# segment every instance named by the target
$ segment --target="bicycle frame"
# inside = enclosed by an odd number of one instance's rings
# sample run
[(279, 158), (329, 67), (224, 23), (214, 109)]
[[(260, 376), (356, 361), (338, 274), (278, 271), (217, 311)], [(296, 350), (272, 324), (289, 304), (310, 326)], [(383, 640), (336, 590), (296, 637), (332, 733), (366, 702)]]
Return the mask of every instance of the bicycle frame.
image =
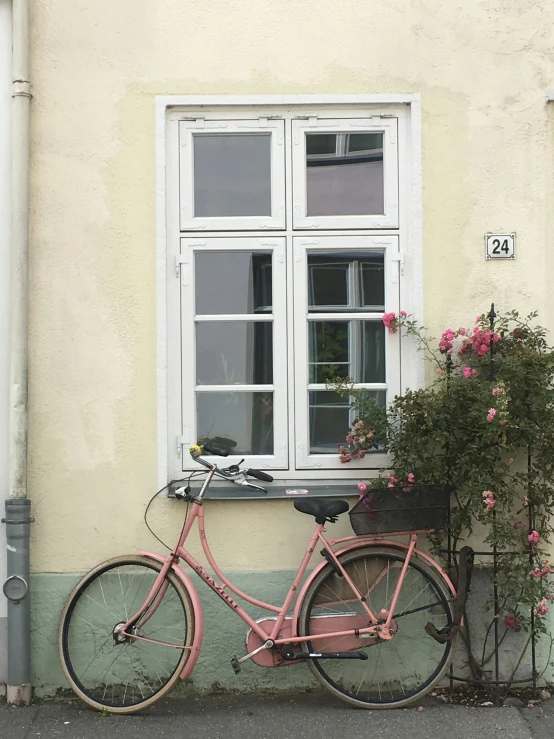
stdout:
[[(278, 636), (313, 555), (316, 545), (320, 543), (351, 589), (352, 599), (343, 603), (358, 602), (367, 614), (368, 627), (310, 635), (310, 641), (346, 636), (378, 635), (382, 639), (392, 639), (391, 624), (398, 599), (410, 561), (414, 552), (425, 559), (444, 576), (454, 594), (455, 590), (446, 574), (433, 559), (416, 549), (417, 532), (411, 532), (408, 545), (374, 536), (368, 540), (358, 536), (328, 541), (324, 535), (324, 524), (317, 524), (295, 577), (281, 607), (261, 601), (242, 591), (231, 582), (220, 569), (210, 549), (206, 535), (202, 496), (213, 475), (208, 475), (200, 495), (193, 502), (191, 513), (184, 523), (178, 542), (170, 554), (166, 558), (144, 551), (140, 553), (164, 563), (142, 607), (122, 626), (121, 633), (128, 638), (142, 640), (180, 649), (194, 650), (197, 656), (199, 649), (146, 638), (131, 630), (146, 613), (143, 623), (150, 619), (162, 600), (168, 586), (166, 576), (171, 568), (184, 578), (184, 574), (177, 565), (180, 559), (184, 560), (197, 574), (260, 638), (265, 648), (305, 642), (307, 637), (297, 635), (297, 619), (302, 597), (313, 578), (328, 562), (324, 562), (313, 570), (297, 600), (294, 614), (292, 634), (283, 639)], [(405, 559), (388, 610), (375, 614), (366, 601), (383, 576), (386, 570), (372, 584), (367, 593), (361, 593), (348, 575), (337, 556), (342, 552), (378, 543), (396, 547), (405, 550)], [(269, 635), (229, 594), (226, 589), (253, 605), (276, 614), (275, 622)], [(202, 549), (219, 582), (210, 576), (184, 545), (196, 521), (198, 526)], [(333, 549), (338, 543), (356, 542), (338, 551)], [(194, 603), (195, 609), (200, 607), (199, 601)], [(185, 672), (190, 673), (192, 666)], [(187, 577), (186, 585), (190, 588)]]

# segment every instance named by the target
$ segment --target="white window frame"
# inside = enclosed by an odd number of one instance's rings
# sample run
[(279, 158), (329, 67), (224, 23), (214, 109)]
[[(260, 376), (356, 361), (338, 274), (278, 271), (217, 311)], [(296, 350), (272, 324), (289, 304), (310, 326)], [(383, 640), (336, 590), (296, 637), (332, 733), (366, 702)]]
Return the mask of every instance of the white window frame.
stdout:
[[(313, 116), (305, 120), (292, 120), (293, 142), (293, 190), (294, 208), (293, 225), (295, 229), (367, 229), (398, 228), (398, 160), (397, 137), (397, 119), (392, 117), (374, 116), (370, 118), (347, 118), (333, 119)], [(367, 132), (383, 133), (384, 210), (383, 214), (367, 215), (307, 216), (306, 135), (310, 133), (325, 133), (340, 134), (359, 133), (360, 131)]]
[[(316, 320), (381, 320), (385, 312), (399, 312), (399, 277), (400, 259), (397, 236), (361, 236), (339, 235), (316, 238), (294, 237), (294, 269), (295, 273), (294, 290), (294, 323), (296, 356), (295, 385), (296, 465), (297, 469), (340, 469), (344, 467), (337, 454), (311, 454), (309, 435), (309, 391), (326, 390), (323, 384), (309, 383), (309, 322)], [(372, 251), (384, 254), (385, 280), (385, 310), (381, 313), (366, 311), (316, 312), (308, 313), (308, 281), (307, 258), (309, 253), (336, 253), (341, 251), (367, 253)], [(385, 355), (386, 383), (372, 383), (356, 384), (355, 387), (371, 390), (383, 390), (387, 392), (387, 402), (400, 392), (400, 336), (385, 332)], [(386, 455), (381, 452), (372, 451), (365, 458), (348, 463), (355, 468), (365, 469), (375, 464), (370, 458), (376, 457), (379, 465), (383, 463)]]
[[(308, 120), (315, 115), (322, 119), (393, 117), (398, 120), (398, 214), (398, 228), (364, 232), (356, 231), (354, 235), (383, 236), (398, 235), (400, 250), (400, 306), (423, 322), (422, 243), (421, 106), (419, 94), (396, 95), (204, 96), (159, 96), (156, 100), (157, 289), (158, 474), (160, 487), (173, 477), (182, 476), (181, 447), (182, 398), (180, 352), (180, 307), (176, 263), (179, 257), (180, 239), (186, 235), (181, 229), (178, 197), (179, 185), (179, 121), (184, 119), (245, 120), (260, 121), (260, 115), (284, 119)], [(400, 389), (424, 387), (423, 361), (413, 339), (403, 337), (400, 354)], [(273, 477), (293, 483), (304, 480), (328, 480), (333, 478), (333, 470), (326, 468), (295, 469), (295, 424), (292, 414), (288, 421), (289, 451), (288, 469), (275, 470)], [(377, 454), (367, 456), (368, 466), (362, 469), (355, 463), (341, 466), (334, 477), (359, 481), (361, 476), (370, 476), (386, 462), (386, 455)], [(301, 230), (293, 228), (292, 218), (281, 233), (287, 239), (286, 262), (289, 277), (293, 269), (292, 237), (302, 236)], [(287, 213), (292, 212), (292, 155), (286, 173)], [(293, 391), (295, 370), (289, 357), (286, 363), (290, 396)], [(288, 156), (292, 149), (291, 125), (284, 129)], [(287, 312), (292, 314), (294, 297), (290, 288), (287, 293)], [(221, 237), (221, 233), (202, 230), (202, 237)], [(291, 331), (287, 337), (288, 351), (295, 345)], [(317, 235), (334, 235), (321, 229)], [(247, 231), (235, 236), (251, 236)]]
[[(270, 239), (253, 237), (237, 238), (216, 238), (200, 240), (193, 237), (181, 238), (180, 270), (181, 300), (182, 352), (181, 364), (182, 380), (182, 470), (200, 467), (190, 456), (189, 449), (198, 439), (196, 419), (196, 393), (201, 392), (253, 392), (252, 388), (259, 392), (273, 392), (273, 421), (274, 455), (229, 455), (224, 464), (234, 464), (243, 459), (246, 466), (260, 468), (283, 469), (288, 467), (288, 439), (286, 353), (282, 354), (281, 348), (286, 346), (286, 287), (285, 238), (274, 237)], [(196, 373), (196, 324), (200, 322), (250, 322), (262, 320), (273, 324), (273, 383), (269, 385), (196, 385), (194, 377)], [(266, 252), (272, 254), (272, 314), (232, 314), (196, 315), (195, 302), (194, 257), (199, 252), (227, 251)]]
[[(285, 229), (285, 195), (284, 124), (284, 120), (272, 120), (262, 117), (252, 120), (233, 120), (215, 121), (200, 117), (190, 120), (180, 120), (179, 125), (180, 149), (180, 209), (181, 231), (236, 231), (278, 229)], [(194, 135), (199, 133), (222, 134), (271, 134), (271, 216), (256, 216), (194, 217)]]

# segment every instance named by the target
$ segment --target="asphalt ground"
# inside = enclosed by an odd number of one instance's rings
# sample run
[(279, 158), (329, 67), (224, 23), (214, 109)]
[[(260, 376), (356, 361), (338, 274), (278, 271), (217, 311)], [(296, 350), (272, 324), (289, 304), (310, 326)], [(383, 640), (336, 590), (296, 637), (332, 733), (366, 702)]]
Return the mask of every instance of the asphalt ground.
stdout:
[(117, 716), (100, 714), (75, 701), (38, 703), (28, 708), (18, 708), (0, 704), (0, 739), (152, 739), (159, 737), (170, 739), (189, 737), (196, 739), (400, 739), (493, 739), (554, 739), (554, 699), (527, 707), (471, 707), (443, 704), (438, 700), (427, 698), (421, 705), (403, 709), (369, 712), (353, 708), (334, 699), (308, 694), (294, 697), (212, 695), (200, 698), (170, 698), (135, 716)]

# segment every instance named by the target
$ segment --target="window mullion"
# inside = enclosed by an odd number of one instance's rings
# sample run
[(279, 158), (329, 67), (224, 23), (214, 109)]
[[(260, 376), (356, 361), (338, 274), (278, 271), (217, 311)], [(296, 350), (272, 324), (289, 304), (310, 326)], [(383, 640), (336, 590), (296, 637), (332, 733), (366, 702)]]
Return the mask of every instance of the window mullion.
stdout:
[(275, 384), (236, 383), (238, 384), (219, 384), (195, 385), (195, 392), (218, 392), (233, 393), (246, 392), (250, 393), (257, 392), (274, 392), (275, 388)]
[(272, 313), (248, 314), (209, 314), (195, 315), (194, 318), (195, 323), (226, 322), (234, 322), (238, 321), (253, 322), (273, 322), (274, 320), (273, 311)]

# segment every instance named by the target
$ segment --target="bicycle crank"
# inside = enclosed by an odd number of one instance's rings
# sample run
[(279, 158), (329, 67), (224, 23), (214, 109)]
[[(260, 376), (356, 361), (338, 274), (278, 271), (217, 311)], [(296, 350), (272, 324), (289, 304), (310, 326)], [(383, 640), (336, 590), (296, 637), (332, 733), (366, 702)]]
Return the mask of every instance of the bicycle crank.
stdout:
[(315, 652), (311, 653), (295, 652), (289, 647), (283, 647), (282, 652), (283, 660), (292, 661), (303, 659), (311, 659), (315, 658), (320, 659), (350, 659), (367, 660), (368, 656), (365, 652), (359, 651), (333, 652)]

